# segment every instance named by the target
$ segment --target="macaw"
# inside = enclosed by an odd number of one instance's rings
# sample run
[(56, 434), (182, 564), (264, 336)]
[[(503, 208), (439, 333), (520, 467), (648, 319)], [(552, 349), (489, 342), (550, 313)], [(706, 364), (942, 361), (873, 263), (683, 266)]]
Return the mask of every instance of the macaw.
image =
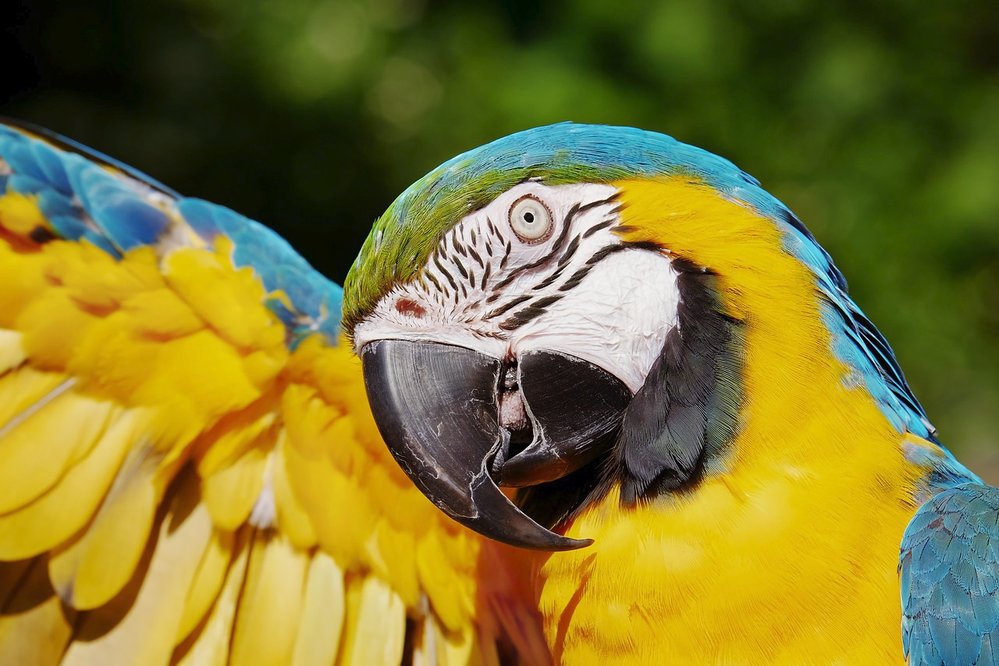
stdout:
[(360, 357), (373, 414), (387, 445), (416, 486), (450, 517), (487, 537), (540, 552), (531, 571), (545, 636), (555, 661), (570, 664), (729, 663), (999, 665), (999, 490), (989, 487), (948, 453), (910, 388), (886, 340), (849, 297), (845, 278), (796, 215), (729, 161), (660, 134), (629, 128), (560, 124), (511, 135), (447, 161), (407, 189), (376, 222), (345, 282), (344, 328)]
[(274, 232), (225, 208), (181, 195), (123, 164), (38, 128), (8, 122), (0, 125), (0, 665), (312, 664), (496, 664), (500, 655), (520, 655), (526, 664), (548, 660), (537, 611), (523, 604), (516, 571), (479, 537), (436, 510), (400, 471), (380, 438), (368, 407), (359, 362), (340, 338), (341, 288), (316, 272)]
[[(848, 298), (843, 278), (796, 217), (730, 163), (661, 135), (619, 128), (560, 125), (514, 135), (450, 161), (413, 185), (377, 222), (341, 293), (268, 229), (216, 205), (187, 198), (116, 161), (40, 130), (7, 125), (0, 138), (0, 561), (0, 663), (461, 663), (834, 662), (991, 663), (994, 623), (996, 495), (941, 447), (882, 338)], [(412, 484), (389, 459), (378, 429)]]

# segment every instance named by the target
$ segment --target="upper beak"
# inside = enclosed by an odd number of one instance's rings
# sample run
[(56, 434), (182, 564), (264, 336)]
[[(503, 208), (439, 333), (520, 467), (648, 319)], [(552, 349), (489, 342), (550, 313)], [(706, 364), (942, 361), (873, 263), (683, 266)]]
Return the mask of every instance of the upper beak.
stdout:
[[(511, 485), (526, 485), (562, 476), (596, 457), (593, 442), (607, 443), (606, 433), (620, 424), (620, 416), (632, 394), (608, 373), (578, 359), (566, 364), (564, 355), (552, 354), (556, 362), (539, 366), (540, 356), (532, 361), (537, 373), (529, 383), (521, 380), (536, 429), (533, 442), (523, 452), (524, 456), (510, 455), (510, 433), (498, 423), (498, 396), (503, 368), (499, 360), (464, 347), (432, 342), (391, 339), (368, 342), (360, 350), (368, 396), (376, 422), (395, 459), (420, 490), (450, 517), (483, 535), (516, 546), (547, 550), (568, 550), (587, 546), (593, 541), (567, 538), (543, 527), (513, 504), (500, 490), (489, 471), (498, 467), (498, 475), (506, 483), (505, 465), (511, 465)], [(554, 390), (555, 399), (549, 410), (539, 398), (540, 410), (532, 407), (528, 390), (539, 391), (545, 384)], [(568, 401), (573, 387), (592, 397), (594, 388), (599, 399), (581, 407)], [(580, 426), (575, 432), (568, 424), (572, 419)], [(565, 372), (572, 367), (578, 368), (577, 374)], [(552, 370), (546, 380), (544, 369)]]

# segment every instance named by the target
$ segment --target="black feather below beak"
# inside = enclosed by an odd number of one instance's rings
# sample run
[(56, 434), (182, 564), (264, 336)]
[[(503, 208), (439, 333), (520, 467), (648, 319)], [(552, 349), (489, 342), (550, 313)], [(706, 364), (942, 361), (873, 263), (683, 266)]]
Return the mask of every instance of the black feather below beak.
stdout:
[(528, 486), (562, 478), (610, 450), (631, 395), (626, 386), (607, 372), (581, 359), (555, 352), (531, 352), (524, 355), (517, 366), (504, 365), (499, 360), (460, 346), (421, 341), (381, 340), (366, 344), (361, 351), (367, 392), (377, 424), (394, 457), (419, 489), (449, 516), (481, 534), (515, 546), (549, 550), (566, 550), (587, 546), (591, 541), (565, 538), (538, 524), (505, 496), (496, 485)]

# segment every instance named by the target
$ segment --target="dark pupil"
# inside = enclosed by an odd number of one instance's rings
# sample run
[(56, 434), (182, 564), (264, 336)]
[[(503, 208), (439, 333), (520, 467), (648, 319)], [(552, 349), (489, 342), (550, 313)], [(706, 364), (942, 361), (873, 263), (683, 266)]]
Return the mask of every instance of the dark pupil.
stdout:
[(534, 214), (530, 212), (525, 212), (523, 217), (524, 221), (530, 224), (534, 222)]

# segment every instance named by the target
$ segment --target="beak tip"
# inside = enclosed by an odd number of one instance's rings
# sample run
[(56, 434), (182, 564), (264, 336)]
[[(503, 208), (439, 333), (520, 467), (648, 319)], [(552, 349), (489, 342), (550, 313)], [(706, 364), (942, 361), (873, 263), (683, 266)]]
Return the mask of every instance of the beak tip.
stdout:
[(564, 550), (568, 551), (571, 550), (577, 550), (588, 547), (594, 543), (594, 540), (589, 538), (585, 538), (581, 539), (565, 539), (568, 543), (566, 548)]
[(593, 544), (594, 540), (589, 538), (579, 539), (564, 537), (552, 532), (548, 532), (548, 538), (538, 538), (537, 534), (533, 539), (511, 538), (506, 535), (495, 534), (488, 531), (469, 526), (472, 529), (487, 537), (514, 547), (524, 549), (551, 552), (567, 552), (586, 548)]

